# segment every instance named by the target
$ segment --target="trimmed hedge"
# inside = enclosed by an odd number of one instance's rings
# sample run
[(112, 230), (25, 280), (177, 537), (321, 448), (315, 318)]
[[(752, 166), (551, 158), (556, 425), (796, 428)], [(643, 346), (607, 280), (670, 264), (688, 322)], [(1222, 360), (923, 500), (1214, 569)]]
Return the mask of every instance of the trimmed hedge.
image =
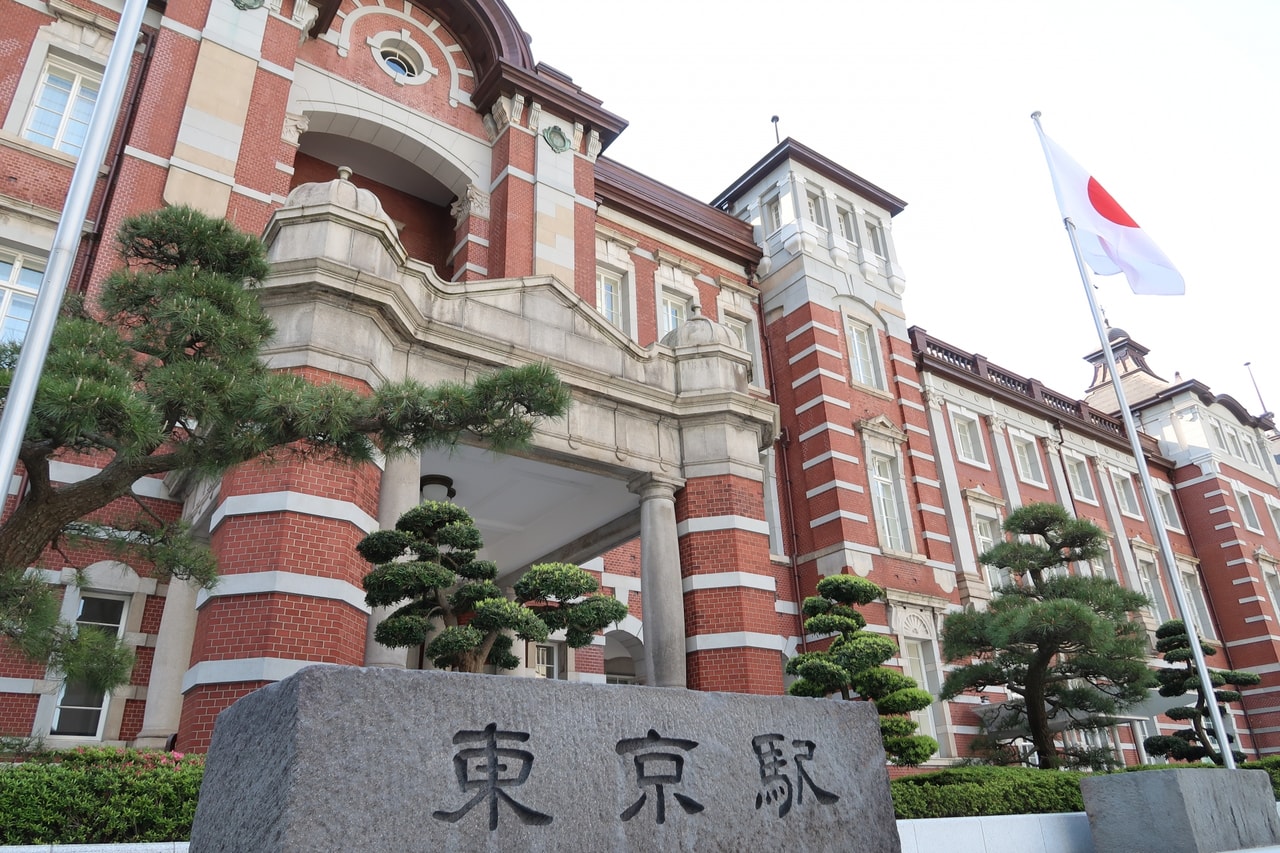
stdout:
[(1068, 771), (1052, 772), (1032, 768), (971, 766), (891, 779), (891, 792), (897, 819), (910, 819), (1015, 814), (1031, 814), (1084, 811), (1079, 785), (1080, 774)]
[(93, 748), (58, 752), (40, 752), (23, 763), (0, 767), (0, 845), (113, 843), (180, 841), (189, 838), (204, 767), (204, 756), (128, 749)]

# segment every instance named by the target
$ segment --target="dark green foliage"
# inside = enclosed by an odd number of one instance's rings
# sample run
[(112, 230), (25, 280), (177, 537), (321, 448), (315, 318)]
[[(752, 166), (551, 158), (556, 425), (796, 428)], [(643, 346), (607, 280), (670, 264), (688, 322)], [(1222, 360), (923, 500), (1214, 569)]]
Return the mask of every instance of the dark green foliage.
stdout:
[(356, 546), (359, 553), (375, 566), (363, 580), (369, 606), (387, 606), (408, 601), (379, 624), (374, 637), (388, 647), (411, 647), (426, 643), (426, 653), (438, 667), (479, 673), (486, 665), (502, 669), (516, 668), (521, 661), (511, 653), (512, 643), (507, 631), (526, 641), (544, 641), (551, 631), (565, 630), (567, 645), (576, 648), (588, 645), (596, 632), (626, 617), (627, 607), (611, 596), (599, 595), (596, 579), (580, 567), (558, 563), (533, 565), (515, 585), (516, 601), (508, 600), (494, 581), (498, 567), (476, 556), (483, 542), (467, 510), (451, 503), (427, 501), (401, 515), (395, 530), (370, 533)]
[(21, 765), (0, 765), (0, 844), (16, 845), (55, 844), (95, 844), (182, 841), (189, 837), (204, 769), (204, 756), (122, 749), (97, 748), (64, 752), (37, 753)]
[[(1156, 631), (1157, 649), (1163, 653), (1165, 661), (1176, 665), (1156, 671), (1160, 696), (1172, 698), (1194, 693), (1194, 705), (1173, 708), (1165, 713), (1170, 719), (1186, 721), (1191, 725), (1170, 735), (1158, 735), (1144, 739), (1144, 747), (1150, 755), (1164, 756), (1177, 761), (1198, 762), (1206, 757), (1218, 764), (1225, 763), (1218, 747), (1216, 731), (1211, 727), (1208, 691), (1204, 689), (1194, 664), (1194, 656), (1185, 624), (1181, 619), (1164, 622)], [(1220, 689), (1227, 685), (1238, 687), (1260, 684), (1261, 677), (1251, 672), (1208, 670), (1214, 699), (1219, 705), (1220, 714), (1226, 715), (1225, 702), (1239, 701), (1240, 693), (1236, 690)], [(1216, 655), (1216, 649), (1197, 638), (1205, 658)], [(1244, 760), (1244, 754), (1234, 750), (1232, 754), (1237, 762)], [(1228, 740), (1235, 739), (1228, 733)]]
[(891, 780), (891, 793), (897, 819), (911, 819), (1013, 814), (1034, 814), (1084, 811), (1079, 785), (1079, 774), (1066, 772), (1049, 774), (1026, 768), (973, 766), (908, 776)]
[[(22, 579), (47, 546), (86, 537), (111, 546), (125, 563), (140, 555), (155, 564), (158, 575), (212, 586), (216, 570), (209, 550), (192, 542), (185, 527), (144, 517), (137, 525), (138, 535), (126, 538), (80, 520), (118, 499), (130, 499), (132, 483), (143, 477), (177, 471), (213, 476), (255, 457), (316, 456), (354, 461), (455, 443), (464, 434), (484, 439), (498, 449), (526, 444), (538, 419), (565, 413), (569, 392), (546, 365), (500, 370), (470, 384), (388, 383), (366, 396), (334, 384), (318, 386), (297, 375), (270, 371), (259, 355), (275, 331), (252, 289), (269, 271), (262, 241), (187, 207), (173, 207), (127, 219), (117, 237), (123, 266), (108, 277), (94, 306), (69, 298), (54, 333), (19, 456), (28, 474), (28, 488), (0, 530), (0, 634), (20, 651), (74, 679), (100, 684), (122, 683), (129, 670), (113, 654), (76, 650), (79, 643), (68, 626), (57, 624), (56, 602), (48, 588)], [(50, 461), (69, 452), (93, 453), (104, 467), (85, 481), (55, 487), (50, 477)], [(16, 344), (0, 344), (0, 397), (6, 396), (20, 349)], [(115, 528), (128, 527), (128, 519), (112, 515)]]
[(943, 629), (943, 651), (948, 660), (970, 662), (949, 674), (942, 688), (943, 699), (991, 687), (1005, 687), (1014, 698), (1005, 703), (994, 733), (976, 742), (978, 750), (994, 755), (1008, 754), (1003, 745), (1023, 734), (1031, 737), (1042, 770), (1065, 764), (1096, 764), (1099, 754), (1057, 749), (1049, 722), (1055, 720), (1072, 730), (1110, 725), (1110, 716), (1143, 699), (1154, 680), (1145, 664), (1145, 629), (1133, 618), (1147, 602), (1145, 597), (1106, 578), (1050, 575), (1047, 571), (1080, 560), (1099, 557), (1106, 534), (1088, 521), (1073, 519), (1057, 504), (1030, 504), (1010, 513), (1003, 530), (1023, 539), (1000, 543), (979, 557), (983, 563), (1007, 569), (1024, 581), (1002, 588), (985, 611), (969, 610), (948, 616)]
[(928, 692), (920, 689), (912, 678), (882, 665), (898, 652), (896, 644), (886, 637), (865, 631), (866, 620), (853, 606), (867, 604), (883, 596), (883, 589), (868, 580), (850, 575), (824, 577), (817, 585), (818, 595), (806, 598), (801, 608), (805, 615), (804, 630), (810, 634), (837, 634), (826, 649), (798, 654), (787, 662), (785, 672), (798, 677), (788, 688), (789, 695), (819, 698), (837, 693), (846, 700), (855, 698), (873, 702), (881, 716), (881, 734), (887, 756), (895, 764), (913, 766), (924, 762), (938, 750), (938, 744), (933, 738), (913, 734), (919, 725), (904, 715), (930, 707), (934, 699)]

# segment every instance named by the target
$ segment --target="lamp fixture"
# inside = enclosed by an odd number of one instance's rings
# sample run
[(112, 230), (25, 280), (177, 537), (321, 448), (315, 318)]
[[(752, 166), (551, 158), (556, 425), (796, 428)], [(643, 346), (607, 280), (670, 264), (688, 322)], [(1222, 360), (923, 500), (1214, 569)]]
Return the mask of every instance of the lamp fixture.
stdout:
[(424, 501), (430, 500), (439, 501), (451, 501), (457, 494), (453, 486), (453, 479), (447, 476), (436, 474), (420, 476), (420, 498)]

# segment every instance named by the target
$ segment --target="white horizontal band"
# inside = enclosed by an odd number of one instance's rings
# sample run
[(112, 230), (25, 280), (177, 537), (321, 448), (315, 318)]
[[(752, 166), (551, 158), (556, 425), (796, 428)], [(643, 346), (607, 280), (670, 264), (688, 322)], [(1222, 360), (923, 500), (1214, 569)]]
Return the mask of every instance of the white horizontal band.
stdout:
[(262, 657), (240, 659), (201, 661), (189, 668), (183, 677), (182, 690), (184, 694), (198, 685), (266, 681), (279, 681), (309, 666), (335, 665), (314, 661)]
[(348, 522), (364, 532), (371, 532), (379, 528), (377, 520), (350, 502), (290, 491), (273, 492), (232, 496), (223, 501), (213, 513), (209, 528), (214, 531), (226, 517), (252, 515), (276, 512), (290, 512)]
[(735, 515), (725, 515), (690, 519), (677, 523), (677, 535), (681, 537), (693, 533), (727, 530), (739, 530), (747, 532), (768, 535), (769, 531), (768, 521)]
[(227, 596), (279, 593), (340, 601), (365, 613), (371, 609), (366, 603), (364, 590), (340, 579), (280, 571), (266, 571), (237, 574), (226, 574), (219, 577), (217, 586), (212, 590), (200, 590), (197, 595), (197, 609), (202, 608), (210, 599)]
[(735, 648), (755, 648), (781, 652), (785, 650), (786, 641), (782, 636), (755, 632), (728, 632), (724, 633), (698, 635), (686, 638), (686, 653), (708, 650)]
[(748, 588), (776, 592), (776, 579), (772, 576), (741, 572), (722, 572), (692, 575), (682, 579), (682, 588), (685, 593), (696, 590), (727, 588)]

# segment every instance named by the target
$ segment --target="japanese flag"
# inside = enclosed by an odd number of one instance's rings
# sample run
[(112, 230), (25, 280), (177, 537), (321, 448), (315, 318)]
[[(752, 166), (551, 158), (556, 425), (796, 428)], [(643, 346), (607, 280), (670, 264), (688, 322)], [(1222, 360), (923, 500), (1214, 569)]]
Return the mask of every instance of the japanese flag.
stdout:
[(1062, 215), (1072, 221), (1081, 254), (1093, 272), (1099, 275), (1124, 274), (1133, 292), (1137, 294), (1177, 295), (1185, 292), (1184, 280), (1171, 262), (1149, 237), (1099, 183), (1041, 130), (1041, 137)]

